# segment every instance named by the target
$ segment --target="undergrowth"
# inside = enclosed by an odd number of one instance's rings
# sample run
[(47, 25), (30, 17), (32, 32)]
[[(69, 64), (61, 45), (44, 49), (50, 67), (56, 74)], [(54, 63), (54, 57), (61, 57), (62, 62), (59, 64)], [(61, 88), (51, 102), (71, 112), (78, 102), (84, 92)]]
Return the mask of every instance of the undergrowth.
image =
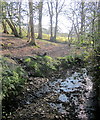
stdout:
[(6, 97), (9, 97), (13, 95), (15, 96), (19, 94), (20, 90), (22, 89), (24, 84), (26, 80), (25, 78), (26, 72), (18, 65), (11, 59), (4, 57), (3, 56), (0, 60), (1, 66), (2, 64), (2, 69), (1, 74), (0, 81), (2, 81), (2, 95), (4, 100)]

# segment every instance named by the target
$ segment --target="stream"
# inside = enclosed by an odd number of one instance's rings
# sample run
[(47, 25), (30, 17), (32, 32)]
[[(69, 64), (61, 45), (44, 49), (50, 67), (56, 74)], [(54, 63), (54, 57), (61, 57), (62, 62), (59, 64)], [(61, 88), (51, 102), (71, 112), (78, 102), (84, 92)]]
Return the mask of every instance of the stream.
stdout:
[[(85, 68), (81, 68), (81, 69), (74, 71), (71, 75), (70, 72), (68, 72), (66, 74), (66, 78), (56, 79), (52, 81), (49, 81), (42, 86), (39, 90), (29, 97), (28, 95), (27, 99), (24, 102), (24, 108), (21, 108), (17, 109), (16, 113), (17, 117), (14, 117), (14, 120), (57, 120), (96, 120), (95, 113), (96, 115), (96, 103), (95, 99), (96, 95), (95, 91), (93, 89), (92, 77), (88, 75), (88, 73), (86, 69)], [(31, 83), (32, 85), (32, 82)]]

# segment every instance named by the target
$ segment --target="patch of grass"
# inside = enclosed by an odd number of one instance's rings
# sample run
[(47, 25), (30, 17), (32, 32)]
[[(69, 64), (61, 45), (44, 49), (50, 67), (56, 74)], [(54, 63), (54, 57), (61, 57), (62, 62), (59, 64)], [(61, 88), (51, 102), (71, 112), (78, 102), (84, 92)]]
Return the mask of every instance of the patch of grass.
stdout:
[(62, 37), (58, 36), (57, 39), (57, 41), (63, 43), (68, 42), (68, 37)]

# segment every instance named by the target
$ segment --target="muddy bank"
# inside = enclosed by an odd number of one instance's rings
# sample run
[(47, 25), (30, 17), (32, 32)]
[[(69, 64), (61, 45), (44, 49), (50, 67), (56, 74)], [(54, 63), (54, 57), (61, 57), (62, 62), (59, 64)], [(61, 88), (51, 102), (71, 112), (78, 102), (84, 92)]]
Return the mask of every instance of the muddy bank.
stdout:
[[(80, 69), (73, 71), (75, 72), (67, 71), (65, 77), (63, 78), (49, 80), (44, 78), (42, 81), (44, 80), (45, 82), (45, 84), (41, 84), (41, 85), (35, 92), (33, 88), (32, 88), (34, 85), (35, 84), (33, 80), (31, 79), (29, 83), (31, 85), (27, 85), (27, 89), (26, 90), (28, 94), (26, 94), (21, 102), (22, 106), (19, 106), (9, 119), (16, 120), (56, 120), (54, 119), (61, 120), (93, 120), (97, 119), (95, 117), (96, 110), (95, 107), (96, 103), (95, 98), (95, 92), (93, 89), (93, 84), (91, 81), (92, 78), (88, 74), (87, 70), (84, 68), (80, 68)], [(38, 82), (40, 81), (38, 77)]]
[(47, 56), (39, 56), (35, 57), (27, 57), (19, 59), (19, 58), (14, 57), (13, 60), (17, 62), (26, 72), (28, 81), (25, 84), (22, 91), (21, 92), (16, 98), (11, 98), (9, 102), (5, 102), (4, 105), (7, 106), (7, 112), (11, 113), (4, 119), (7, 120), (96, 120), (96, 104), (97, 106), (96, 99), (96, 95), (95, 90), (94, 90), (92, 81), (90, 80), (94, 79), (89, 75), (87, 70), (83, 67), (82, 66), (83, 61), (81, 61), (81, 58), (69, 56), (63, 58), (59, 58), (59, 60), (54, 61), (51, 57)]

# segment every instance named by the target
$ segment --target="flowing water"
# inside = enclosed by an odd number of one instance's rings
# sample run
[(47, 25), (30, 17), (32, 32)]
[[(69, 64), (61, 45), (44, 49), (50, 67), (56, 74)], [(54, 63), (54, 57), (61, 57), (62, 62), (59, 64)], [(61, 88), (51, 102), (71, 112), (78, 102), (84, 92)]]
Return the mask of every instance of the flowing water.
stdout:
[[(39, 97), (43, 97), (44, 94), (48, 94), (46, 95), (46, 99), (50, 99), (51, 99), (49, 102), (47, 102), (50, 106), (52, 109), (56, 109), (60, 114), (62, 114), (68, 118), (72, 119), (73, 120), (95, 120), (95, 92), (93, 90), (93, 83), (91, 81), (92, 78), (89, 76), (87, 70), (84, 68), (81, 69), (75, 72), (71, 75), (70, 75), (64, 79), (59, 79), (52, 81), (47, 84), (46, 84), (35, 94), (39, 99)], [(54, 96), (56, 98), (52, 99), (51, 98)]]
[[(14, 114), (16, 115), (15, 116), (19, 114), (21, 117), (20, 119), (20, 116), (15, 117), (18, 118), (13, 120), (34, 120), (55, 120), (56, 117), (56, 120), (96, 120), (95, 114), (96, 112), (96, 94), (93, 87), (92, 78), (93, 77), (89, 76), (87, 71), (85, 68), (81, 68), (77, 70), (76, 70), (72, 73), (68, 71), (67, 70), (66, 77), (60, 79), (56, 79), (49, 81), (43, 85), (36, 91), (33, 90), (33, 93), (28, 94), (28, 96), (23, 99), (25, 101), (20, 103), (25, 105), (24, 108), (20, 109), (20, 112), (19, 110), (15, 110), (19, 112)], [(31, 115), (32, 119), (30, 117)], [(32, 85), (32, 80), (31, 83)]]

